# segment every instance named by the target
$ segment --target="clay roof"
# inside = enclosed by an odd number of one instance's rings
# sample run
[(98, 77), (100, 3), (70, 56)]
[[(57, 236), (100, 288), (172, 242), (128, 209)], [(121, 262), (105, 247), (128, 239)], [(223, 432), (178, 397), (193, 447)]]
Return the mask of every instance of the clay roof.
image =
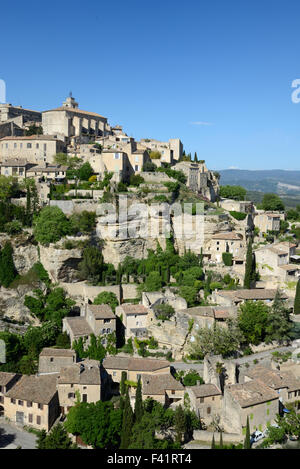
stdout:
[(99, 362), (92, 360), (85, 360), (83, 362), (68, 366), (61, 369), (59, 375), (57, 379), (57, 384), (74, 384), (101, 385), (101, 379)]
[[(219, 291), (218, 293), (219, 295), (231, 298), (235, 298), (245, 300), (261, 300), (274, 299), (276, 295), (277, 290), (273, 289), (262, 289), (256, 288), (258, 289), (245, 289), (230, 291)], [(287, 297), (285, 293), (281, 293), (281, 298), (286, 299)]]
[(196, 398), (205, 397), (211, 396), (222, 395), (221, 391), (218, 387), (213, 384), (201, 384), (203, 385), (189, 387), (189, 388), (194, 394)]
[(20, 158), (21, 159), (16, 158), (14, 159), (7, 159), (3, 160), (0, 164), (0, 166), (11, 166), (15, 167), (23, 166), (23, 167), (31, 165), (30, 164), (26, 159)]
[(162, 373), (164, 374), (152, 375), (143, 374), (141, 378), (142, 380), (142, 391), (143, 395), (164, 395), (167, 390), (184, 390), (184, 386), (178, 381), (169, 373)]
[(152, 358), (135, 358), (127, 357), (109, 356), (104, 359), (103, 363), (103, 367), (110, 369), (115, 369), (135, 371), (149, 371), (147, 372), (156, 371), (168, 367), (170, 367), (170, 363), (166, 360), (160, 360)]
[(225, 386), (225, 392), (229, 392), (234, 400), (243, 408), (277, 399), (280, 398), (279, 397), (276, 391), (256, 380), (252, 380), (243, 384), (239, 384), (229, 385)]
[(95, 318), (96, 319), (116, 319), (116, 317), (112, 310), (110, 306), (106, 304), (102, 304), (100, 305), (88, 305), (87, 308), (91, 311)]
[(290, 390), (300, 389), (300, 380), (297, 380), (292, 373), (287, 371), (283, 372), (276, 370), (269, 369), (263, 366), (257, 365), (250, 370), (245, 373), (247, 376), (264, 384), (275, 390), (286, 387), (289, 388), (293, 388)]
[(50, 356), (57, 357), (71, 357), (76, 356), (76, 352), (74, 350), (70, 349), (50, 348), (43, 348), (40, 354), (40, 356), (47, 356), (52, 357)]
[(84, 317), (66, 317), (65, 320), (72, 331), (74, 336), (78, 336), (89, 335), (93, 333), (92, 329), (91, 328)]
[(193, 307), (181, 310), (179, 311), (182, 313), (198, 316), (210, 317), (213, 318), (214, 316), (214, 308), (211, 306), (196, 306), (198, 307)]
[(215, 233), (215, 234), (211, 236), (211, 239), (236, 240), (241, 240), (243, 239), (242, 235), (239, 234), (235, 232), (218, 232), (220, 233)]
[(105, 117), (97, 113), (92, 112), (79, 109), (80, 108), (73, 108), (65, 106), (62, 106), (57, 108), (45, 111), (42, 112), (44, 113), (49, 112), (60, 111), (71, 112), (75, 114), (79, 114), (87, 116), (97, 117), (99, 118), (106, 119)]
[(57, 165), (49, 165), (44, 167), (42, 166), (37, 166), (32, 168), (27, 172), (36, 172), (34, 171), (48, 172), (67, 171), (68, 167), (69, 166)]
[(15, 140), (26, 140), (24, 141), (31, 140), (41, 140), (39, 141), (48, 140), (53, 140), (55, 141), (60, 140), (55, 137), (56, 136), (48, 135), (32, 135), (28, 136), (7, 136), (0, 139), (0, 141)]
[(132, 304), (127, 303), (121, 305), (121, 306), (123, 310), (126, 315), (132, 314), (136, 315), (140, 314), (143, 315), (148, 314), (148, 311), (146, 307), (141, 304)]
[(300, 270), (300, 266), (299, 265), (291, 264), (285, 264), (287, 265), (282, 265), (278, 267), (280, 268), (287, 271), (291, 271)]
[(8, 372), (0, 372), (0, 386), (6, 386), (11, 380), (17, 376), (18, 376), (17, 374)]
[(50, 375), (43, 375), (39, 376), (31, 375), (29, 376), (25, 375), (7, 392), (6, 396), (11, 398), (23, 400), (47, 405), (51, 400), (56, 393), (56, 384), (57, 374), (52, 374)]

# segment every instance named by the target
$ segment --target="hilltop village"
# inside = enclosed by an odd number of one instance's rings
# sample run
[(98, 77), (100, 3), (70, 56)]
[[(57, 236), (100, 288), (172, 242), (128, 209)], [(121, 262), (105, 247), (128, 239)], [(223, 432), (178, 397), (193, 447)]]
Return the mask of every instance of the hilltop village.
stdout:
[[(286, 209), (276, 194), (265, 194), (262, 204), (257, 206), (247, 198), (246, 190), (239, 186), (223, 186), (218, 172), (208, 169), (206, 161), (186, 153), (179, 137), (164, 142), (148, 137), (138, 141), (125, 133), (121, 125), (112, 126), (103, 115), (81, 109), (71, 93), (59, 107), (40, 112), (0, 103), (0, 338), (5, 344), (5, 356), (0, 365), (0, 413), (5, 420), (38, 433), (40, 448), (46, 448), (56, 433), (64, 437), (66, 446), (112, 449), (197, 448), (200, 443), (239, 446), (258, 441), (266, 447), (300, 437), (300, 282), (300, 209)], [(176, 232), (177, 215), (168, 216), (160, 206), (173, 206), (190, 209), (183, 225), (192, 224), (201, 206), (203, 235)], [(144, 229), (153, 205), (158, 236), (146, 236)], [(129, 216), (123, 220), (118, 209), (125, 198)], [(105, 217), (108, 204), (116, 209), (117, 217)], [(144, 216), (135, 209), (139, 205)], [(134, 226), (135, 236), (129, 233)]]

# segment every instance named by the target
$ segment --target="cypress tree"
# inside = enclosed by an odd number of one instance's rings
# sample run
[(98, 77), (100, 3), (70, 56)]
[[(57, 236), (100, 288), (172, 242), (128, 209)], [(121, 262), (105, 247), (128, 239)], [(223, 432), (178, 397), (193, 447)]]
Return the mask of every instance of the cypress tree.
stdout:
[(121, 438), (120, 449), (126, 449), (129, 447), (132, 433), (133, 421), (133, 412), (131, 407), (128, 388), (127, 388), (124, 405), (123, 416), (121, 435)]
[(181, 444), (186, 430), (186, 421), (185, 414), (181, 405), (179, 405), (176, 409), (174, 417), (175, 434), (176, 434), (175, 440), (177, 443)]
[(197, 163), (198, 163), (198, 161), (197, 152), (195, 152), (194, 158), (194, 162)]
[(211, 449), (216, 449), (215, 442), (214, 433), (213, 436), (211, 445)]
[(143, 415), (143, 408), (142, 395), (142, 391), (141, 378), (139, 377), (137, 386), (136, 390), (136, 394), (135, 405), (134, 414), (135, 422), (139, 423)]
[(125, 396), (126, 392), (126, 384), (125, 382), (127, 378), (127, 374), (126, 371), (122, 371), (121, 378), (120, 388), (120, 392), (121, 396)]
[(294, 314), (300, 314), (300, 279), (299, 279), (297, 284), (295, 297), (294, 304)]
[(248, 245), (246, 259), (245, 273), (244, 280), (244, 288), (249, 289), (251, 288), (253, 283), (255, 280), (255, 274), (256, 266), (255, 257), (253, 256), (252, 245), (252, 241), (250, 238)]
[(222, 431), (220, 434), (220, 445), (219, 449), (223, 449), (223, 444)]
[(247, 415), (246, 435), (245, 436), (244, 445), (244, 449), (251, 449), (250, 438), (250, 431), (249, 418)]
[(10, 285), (17, 275), (17, 271), (16, 271), (13, 259), (13, 250), (12, 246), (10, 242), (6, 242), (3, 249), (0, 253), (0, 285), (3, 285), (6, 289)]

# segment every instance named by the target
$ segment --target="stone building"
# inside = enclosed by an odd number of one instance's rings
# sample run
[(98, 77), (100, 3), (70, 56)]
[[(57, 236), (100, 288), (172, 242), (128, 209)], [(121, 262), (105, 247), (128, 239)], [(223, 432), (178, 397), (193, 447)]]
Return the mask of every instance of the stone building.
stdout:
[(14, 177), (20, 179), (24, 179), (27, 177), (31, 177), (27, 174), (34, 165), (27, 162), (27, 160), (22, 158), (17, 158), (15, 159), (4, 159), (0, 164), (0, 174), (5, 176), (8, 177)]
[(101, 336), (103, 345), (106, 345), (107, 335), (116, 332), (116, 317), (110, 306), (105, 304), (101, 305), (94, 305), (86, 304), (83, 309), (83, 315), (79, 317), (67, 317), (63, 319), (63, 332), (65, 332), (69, 335), (71, 343), (81, 338), (88, 340), (90, 335)]
[(187, 180), (186, 184), (188, 188), (202, 196), (205, 200), (215, 202), (218, 196), (219, 192), (219, 181), (217, 177), (213, 172), (208, 170), (206, 165), (204, 161), (198, 163), (186, 161), (181, 161), (183, 162), (176, 163), (173, 169), (181, 171), (185, 174)]
[(279, 397), (276, 391), (256, 380), (252, 380), (241, 384), (237, 384), (227, 385), (224, 390), (222, 410), (222, 425), (225, 431), (231, 433), (241, 434), (246, 435), (247, 416), (249, 418), (250, 432), (257, 430), (264, 431), (268, 424), (274, 424), (279, 410)]
[(34, 122), (40, 124), (42, 120), (42, 116), (41, 112), (25, 109), (20, 106), (15, 106), (8, 104), (0, 104), (0, 124), (8, 121), (13, 122), (19, 126), (19, 127), (23, 127), (25, 123), (30, 122)]
[(4, 415), (4, 397), (6, 394), (14, 385), (21, 377), (21, 376), (22, 375), (13, 373), (5, 372), (0, 372), (0, 416)]
[(262, 277), (275, 277), (280, 281), (297, 281), (300, 274), (300, 266), (291, 263), (291, 257), (296, 254), (296, 250), (297, 244), (286, 242), (264, 246), (255, 251), (257, 268)]
[(23, 375), (9, 391), (4, 395), (4, 416), (18, 424), (34, 427), (40, 430), (44, 429), (48, 432), (59, 415), (59, 404), (56, 384), (57, 374), (34, 376)]
[(284, 221), (285, 219), (285, 213), (277, 212), (266, 212), (258, 210), (257, 210), (255, 214), (255, 218), (254, 221), (255, 225), (259, 230), (261, 235), (265, 234), (269, 232), (279, 232), (280, 230), (280, 221)]
[(222, 198), (219, 202), (220, 207), (227, 211), (233, 211), (242, 213), (253, 214), (255, 209), (253, 202), (249, 201), (239, 201), (231, 199), (228, 199)]
[[(142, 399), (145, 400), (150, 398), (159, 402), (163, 405), (167, 407), (173, 404), (177, 405), (182, 404), (183, 406), (184, 399), (185, 389), (183, 385), (170, 374), (170, 373), (155, 374), (157, 375), (149, 374), (144, 374), (141, 376), (142, 386)], [(133, 392), (132, 401), (136, 400), (135, 399), (135, 392)]]
[(60, 182), (64, 181), (66, 177), (67, 167), (59, 164), (50, 164), (46, 163), (39, 166), (37, 165), (31, 166), (27, 172), (28, 177), (37, 179), (41, 183), (43, 181), (47, 183), (52, 182)]
[(191, 409), (194, 410), (199, 419), (207, 425), (209, 425), (216, 416), (219, 416), (222, 408), (222, 392), (216, 385), (212, 384), (204, 384), (185, 388), (188, 394), (190, 399)]
[(232, 253), (233, 264), (244, 264), (246, 249), (244, 237), (240, 234), (233, 231), (229, 232), (222, 232), (216, 233), (211, 236), (205, 252), (207, 257), (208, 257), (210, 253), (210, 259), (219, 263), (223, 263), (222, 256), (223, 253)]
[[(276, 296), (277, 290), (271, 289), (255, 288), (257, 289), (244, 289), (228, 291), (223, 290), (215, 290), (212, 294), (212, 301), (219, 305), (226, 306), (238, 306), (248, 300), (257, 301), (262, 301), (267, 304), (271, 306)], [(281, 292), (281, 297), (284, 301), (288, 299), (287, 295), (283, 292)]]
[(125, 303), (116, 307), (116, 315), (120, 317), (123, 323), (125, 332), (125, 338), (134, 337), (140, 338), (148, 336), (148, 321), (149, 311), (146, 307), (141, 304), (136, 305), (136, 304)]
[(65, 145), (63, 141), (52, 136), (46, 135), (41, 135), (5, 137), (0, 140), (0, 160), (21, 158), (26, 160), (27, 163), (38, 164), (53, 163), (53, 157), (58, 153), (65, 152)]
[(126, 372), (126, 380), (137, 383), (138, 379), (144, 375), (151, 375), (170, 374), (170, 364), (167, 360), (163, 360), (152, 358), (137, 358), (117, 355), (119, 356), (107, 356), (103, 361), (103, 367), (107, 377), (107, 381), (110, 385), (112, 393), (118, 393), (119, 387), (122, 377), (122, 372)]
[(167, 142), (163, 142), (153, 139), (141, 139), (139, 143), (142, 146), (148, 149), (149, 152), (153, 151), (158, 152), (162, 155), (159, 160), (153, 160), (153, 162), (159, 166), (163, 163), (173, 164), (179, 161), (182, 156), (183, 150), (183, 146), (181, 141), (177, 138), (171, 139)]
[(108, 119), (99, 114), (79, 109), (78, 104), (72, 96), (71, 94), (62, 105), (63, 106), (50, 110), (44, 111), (42, 114), (42, 125), (44, 133), (48, 135), (53, 135), (69, 144), (77, 142), (88, 143), (91, 139), (95, 140), (100, 136), (104, 136), (111, 132), (110, 127), (107, 122)]
[(43, 348), (39, 356), (39, 362), (38, 373), (40, 374), (55, 373), (59, 373), (62, 367), (76, 363), (76, 352), (71, 349), (67, 349)]
[(101, 371), (99, 362), (95, 360), (84, 360), (84, 361), (61, 368), (57, 379), (57, 387), (59, 399), (60, 412), (63, 415), (67, 414), (69, 410), (77, 401), (82, 402), (95, 403), (100, 400), (102, 396), (101, 375)]

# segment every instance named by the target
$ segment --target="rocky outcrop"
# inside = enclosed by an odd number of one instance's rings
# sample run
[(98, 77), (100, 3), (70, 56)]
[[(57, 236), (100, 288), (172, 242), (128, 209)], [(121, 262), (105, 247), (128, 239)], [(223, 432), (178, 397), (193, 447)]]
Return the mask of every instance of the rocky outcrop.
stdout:
[(47, 271), (50, 277), (53, 282), (70, 282), (70, 283), (78, 281), (78, 265), (82, 259), (82, 250), (77, 248), (73, 249), (62, 249), (56, 248), (52, 245), (48, 246), (50, 247), (40, 246), (40, 260), (44, 267)]
[(24, 305), (25, 295), (32, 295), (32, 289), (41, 287), (38, 281), (35, 285), (20, 285), (15, 288), (8, 288), (0, 287), (0, 318), (8, 318), (11, 320), (23, 323), (27, 325), (31, 324), (35, 325), (39, 325), (39, 321), (33, 316), (28, 308)]

